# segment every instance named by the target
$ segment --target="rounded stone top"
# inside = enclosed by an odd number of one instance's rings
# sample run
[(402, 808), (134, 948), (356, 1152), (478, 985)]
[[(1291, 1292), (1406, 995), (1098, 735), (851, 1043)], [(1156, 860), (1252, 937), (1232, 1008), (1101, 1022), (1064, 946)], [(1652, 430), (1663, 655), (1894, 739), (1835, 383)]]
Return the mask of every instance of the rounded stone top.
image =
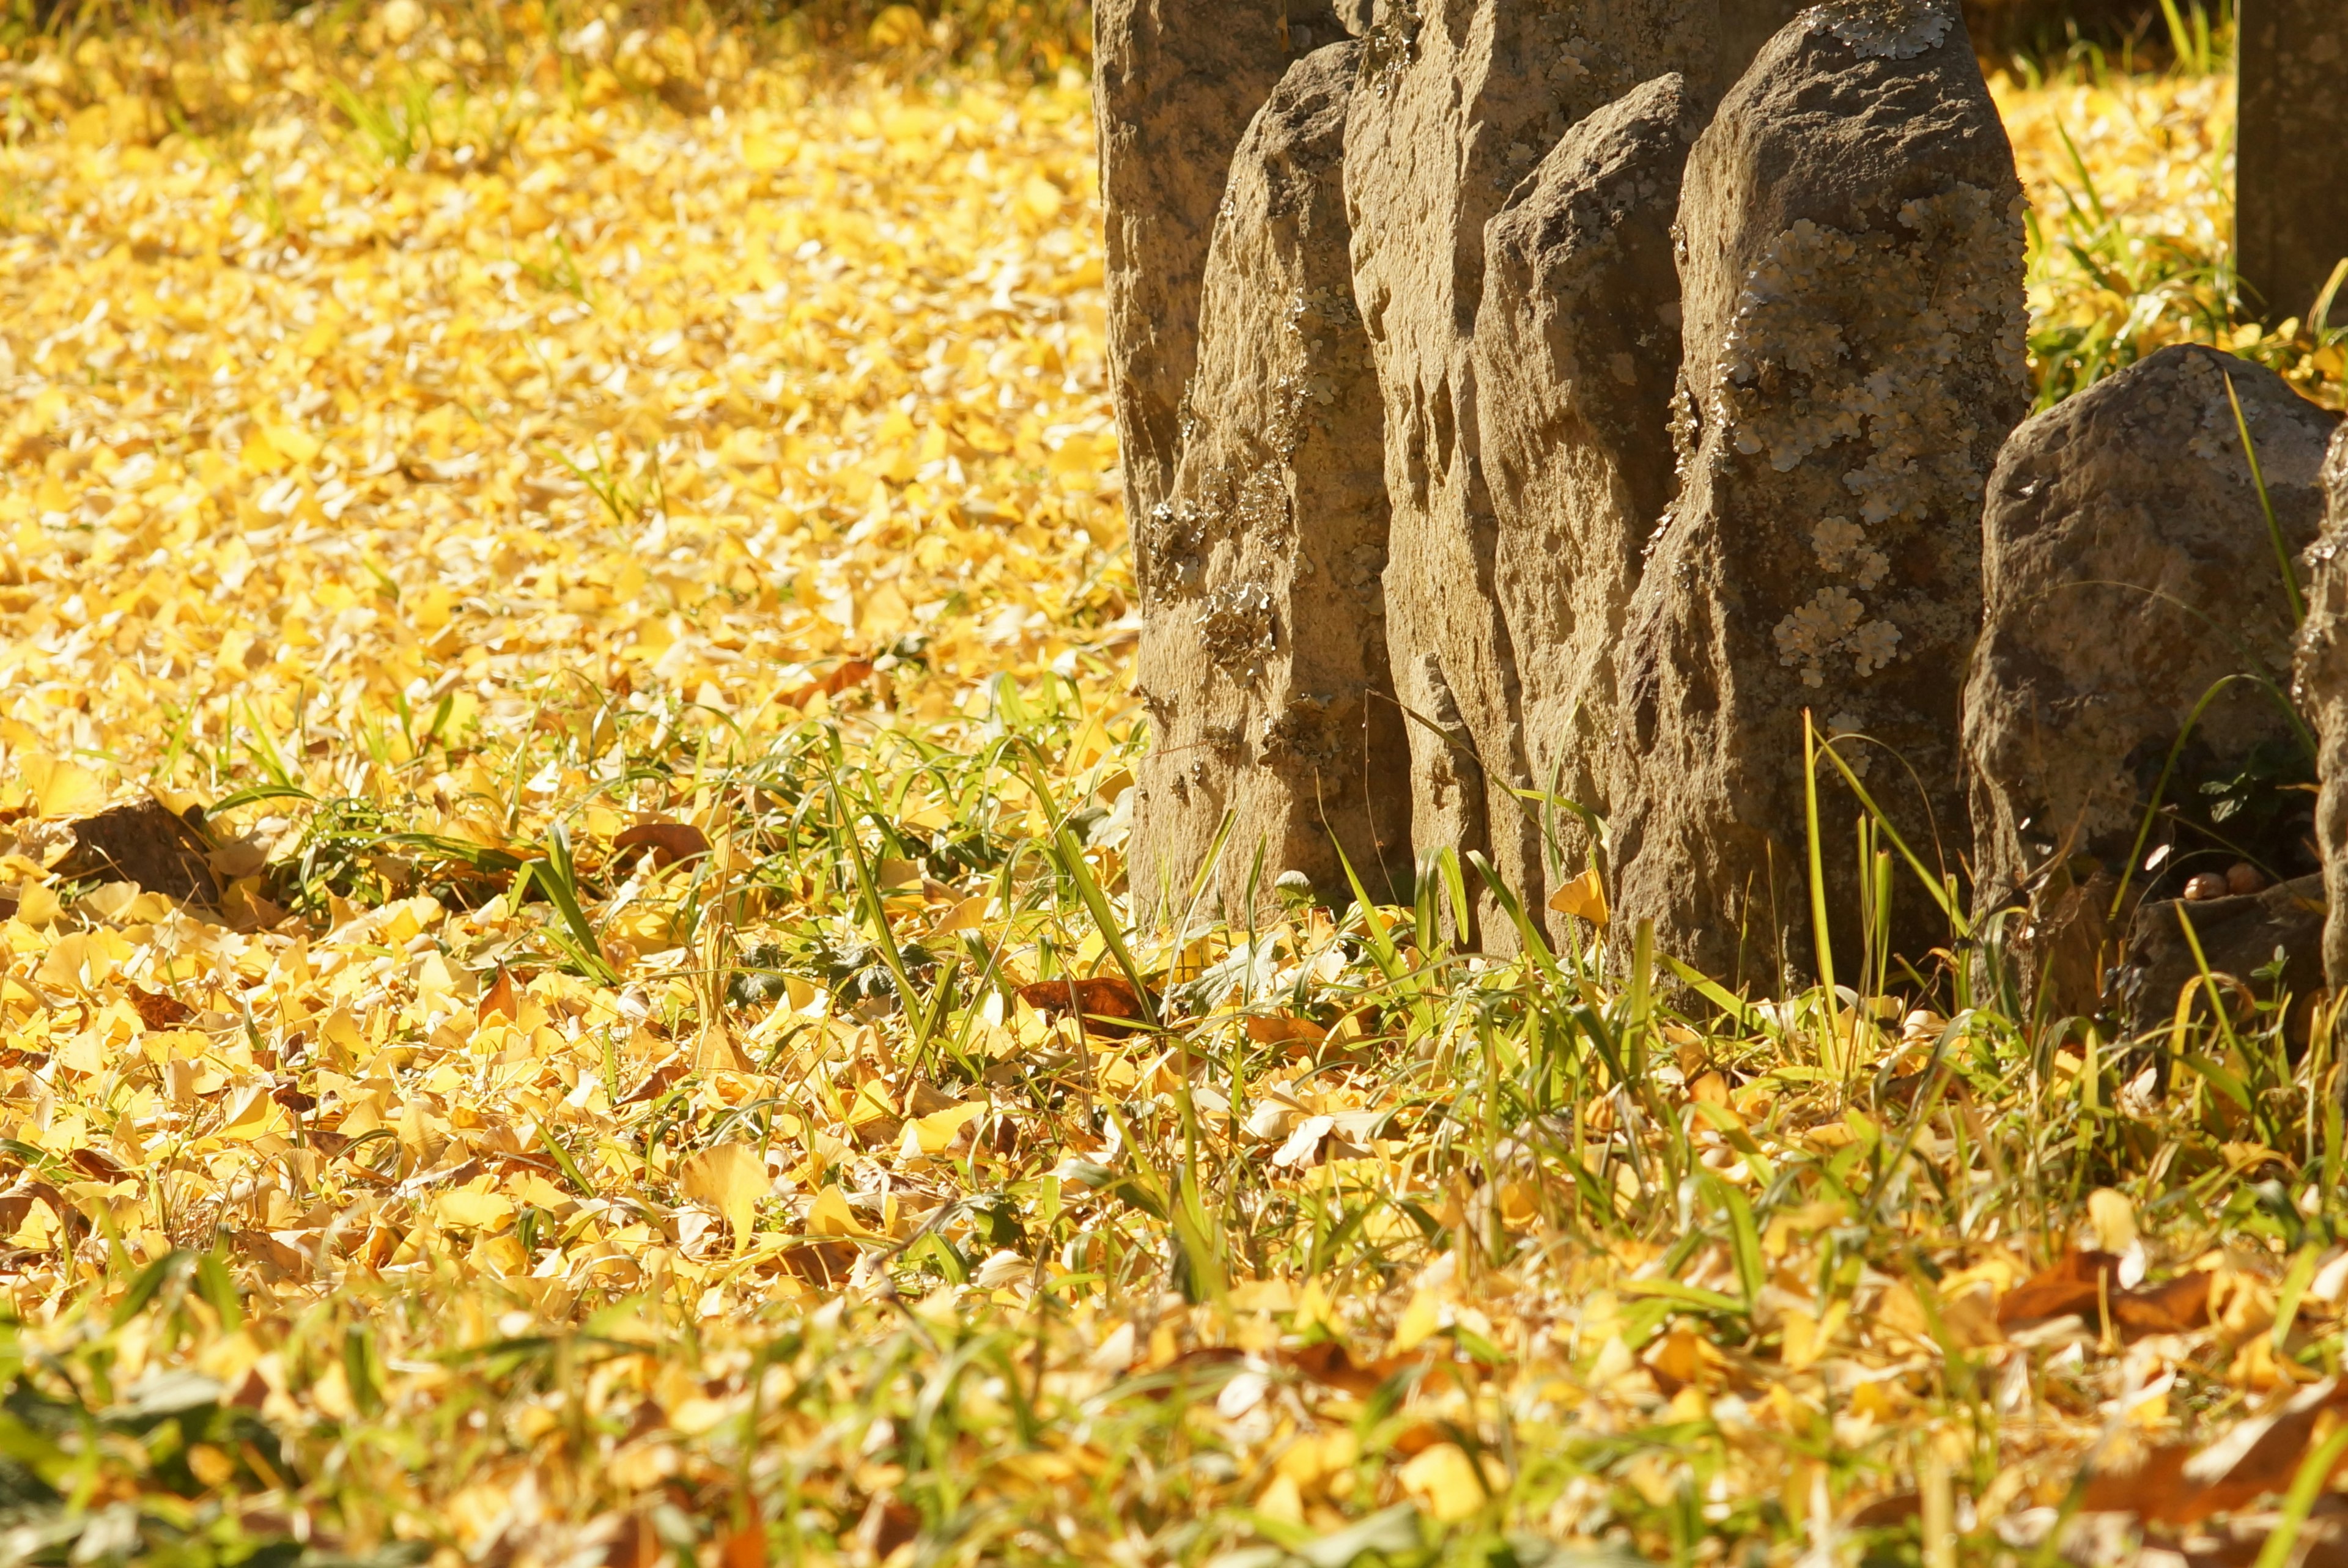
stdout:
[(1824, 0), (1802, 14), (1801, 22), (1810, 32), (1828, 32), (1861, 56), (1907, 60), (1941, 46), (1959, 17), (1954, 0)]

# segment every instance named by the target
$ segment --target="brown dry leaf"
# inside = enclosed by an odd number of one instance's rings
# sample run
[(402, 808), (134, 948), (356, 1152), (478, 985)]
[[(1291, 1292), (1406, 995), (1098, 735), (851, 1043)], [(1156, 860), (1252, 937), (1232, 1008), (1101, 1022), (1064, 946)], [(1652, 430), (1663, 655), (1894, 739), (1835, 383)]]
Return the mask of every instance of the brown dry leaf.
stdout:
[(768, 1568), (770, 1558), (765, 1526), (753, 1518), (749, 1523), (718, 1532), (716, 1539), (717, 1568)]
[(171, 995), (134, 985), (129, 988), (131, 1002), (142, 1022), (150, 1030), (168, 1030), (195, 1018), (197, 1010)]
[(690, 1053), (679, 1050), (673, 1052), (655, 1065), (643, 1081), (617, 1103), (623, 1106), (647, 1103), (663, 1096), (695, 1068)]
[(2074, 1249), (1999, 1298), (1996, 1317), (2001, 1326), (2068, 1315), (2095, 1315), (2106, 1284), (2114, 1276), (2119, 1259), (2107, 1254)]
[(685, 822), (661, 821), (635, 825), (618, 833), (612, 841), (615, 853), (623, 855), (649, 845), (655, 867), (666, 868), (707, 854), (713, 846), (704, 831)]
[(1019, 999), (1056, 1020), (1066, 1018), (1077, 1018), (1086, 1032), (1114, 1040), (1130, 1036), (1146, 1014), (1130, 983), (1118, 976), (1097, 976), (1087, 979), (1039, 981), (1018, 988)]
[(2162, 1285), (2123, 1288), (2117, 1283), (2121, 1259), (2110, 1253), (2075, 1248), (2053, 1265), (1998, 1298), (1995, 1321), (2003, 1326), (2075, 1315), (2096, 1323), (2107, 1307), (2113, 1326), (2127, 1336), (2185, 1332), (2209, 1325), (2212, 1276), (2206, 1271), (2194, 1270)]
[(2147, 1521), (2184, 1525), (2244, 1507), (2290, 1486), (2307, 1450), (2348, 1402), (2336, 1378), (2306, 1388), (2270, 1412), (2244, 1420), (2219, 1440), (2198, 1450), (2180, 1444), (2161, 1445), (2144, 1451), (2130, 1445), (2092, 1462), (2081, 1504), (2085, 1511), (2131, 1512)]
[(803, 707), (818, 695), (834, 696), (871, 678), (876, 668), (872, 660), (857, 658), (845, 661), (829, 675), (808, 682), (790, 692), (778, 695), (778, 700), (795, 707)]

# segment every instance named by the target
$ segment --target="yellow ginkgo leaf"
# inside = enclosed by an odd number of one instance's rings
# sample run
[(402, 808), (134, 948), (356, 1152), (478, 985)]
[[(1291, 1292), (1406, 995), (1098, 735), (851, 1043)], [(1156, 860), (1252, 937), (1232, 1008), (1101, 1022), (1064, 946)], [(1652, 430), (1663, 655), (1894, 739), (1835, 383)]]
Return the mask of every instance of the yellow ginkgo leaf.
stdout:
[(37, 755), (26, 758), (20, 765), (21, 779), (32, 795), (42, 818), (72, 816), (94, 811), (104, 803), (104, 789), (97, 775), (77, 764), (57, 758)]
[(987, 1102), (981, 1100), (954, 1105), (918, 1118), (910, 1124), (909, 1130), (918, 1140), (920, 1151), (925, 1154), (934, 1154), (948, 1149), (965, 1127), (989, 1109)]
[(1608, 923), (1609, 912), (1602, 880), (1594, 867), (1561, 886), (1547, 902), (1550, 909), (1589, 920), (1593, 925), (1602, 927)]
[(1504, 1481), (1497, 1464), (1488, 1460), (1485, 1474), (1479, 1475), (1477, 1465), (1458, 1445), (1444, 1441), (1426, 1448), (1403, 1467), (1399, 1476), (1406, 1490), (1428, 1515), (1444, 1523), (1468, 1519), (1481, 1511)]
[(761, 1154), (750, 1145), (731, 1143), (698, 1151), (684, 1161), (680, 1173), (680, 1190), (686, 1198), (714, 1206), (726, 1219), (739, 1246), (745, 1245), (754, 1226), (757, 1204), (771, 1190), (771, 1180)]
[(471, 1190), (468, 1188), (440, 1194), (434, 1206), (438, 1222), (447, 1228), (493, 1231), (502, 1227), (514, 1215), (515, 1203), (500, 1193)]
[(860, 1236), (870, 1234), (864, 1225), (858, 1220), (838, 1184), (829, 1184), (819, 1194), (811, 1207), (806, 1222), (807, 1233), (816, 1235)]

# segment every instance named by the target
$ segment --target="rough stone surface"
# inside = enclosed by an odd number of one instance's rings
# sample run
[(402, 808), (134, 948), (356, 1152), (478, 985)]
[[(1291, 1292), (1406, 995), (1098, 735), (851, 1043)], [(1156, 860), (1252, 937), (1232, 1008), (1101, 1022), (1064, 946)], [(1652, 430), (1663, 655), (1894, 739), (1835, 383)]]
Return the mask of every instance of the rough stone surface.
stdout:
[(199, 832), (157, 802), (147, 800), (111, 808), (73, 823), (74, 845), (59, 864), (60, 872), (68, 878), (129, 882), (180, 901), (217, 906), (221, 889), (208, 862), (206, 842)]
[[(1538, 791), (1604, 815), (1610, 808), (1605, 765), (1617, 745), (1613, 656), (1647, 538), (1670, 500), (1674, 479), (1669, 411), (1680, 357), (1678, 285), (1671, 241), (1683, 168), (1701, 124), (1699, 105), (1677, 74), (1651, 80), (1570, 129), (1486, 228), (1484, 294), (1473, 342), (1482, 466), (1496, 531), (1494, 579), (1505, 629), (1519, 656), (1519, 720), (1525, 768)], [(1558, 804), (1544, 805), (1550, 869), (1580, 870), (1589, 847), (1581, 818)], [(1564, 940), (1568, 916), (1551, 914), (1552, 937)]]
[[(2089, 856), (2106, 872), (2123, 874), (2161, 772), (2194, 710), (2214, 685), (2244, 671), (2266, 678), (2273, 690), (2236, 680), (2203, 710), (2162, 798), (2191, 808), (2203, 783), (2239, 774), (2255, 748), (2295, 753), (2294, 723), (2277, 693), (2288, 682), (2294, 618), (2227, 389), (2230, 376), (2287, 549), (2295, 554), (2314, 538), (2323, 512), (2319, 473), (2337, 417), (2299, 396), (2269, 370), (2201, 346), (2163, 349), (2023, 425), (2004, 446), (1991, 477), (1982, 518), (1984, 620), (1966, 689), (1963, 734), (1974, 836), (1976, 906), (1985, 910), (2016, 900), (2054, 864)], [(2245, 824), (2218, 825), (2234, 848), (2185, 832), (2152, 882), (2137, 868), (2131, 882), (2152, 896), (2269, 846), (2239, 843)]]
[[(1099, 0), (1095, 12), (1095, 98), (1106, 231), (1107, 342), (1129, 518), (1144, 519), (1163, 498), (1179, 458), (1180, 399), (1195, 366), (1200, 284), (1232, 151), (1301, 45), (1334, 41), (1340, 30), (1327, 5), (1280, 0)], [(1148, 563), (1144, 556), (1136, 563), (1145, 579)]]
[[(2338, 0), (2241, 0), (2238, 30), (2240, 118), (2239, 129), (2237, 241), (2240, 276), (2263, 301), (2270, 320), (2308, 316), (2335, 266), (2348, 254), (2348, 202), (2340, 198), (2341, 168), (2348, 159), (2348, 96), (2340, 87), (2348, 67), (2348, 8)], [(2341, 291), (2327, 319), (2334, 325), (2348, 323), (2348, 289)]]
[[(2191, 902), (2171, 899), (2147, 900), (2136, 908), (2116, 987), (2125, 1030), (2134, 1036), (2162, 1029), (2173, 1020), (2184, 988), (2200, 979), (2202, 958), (2210, 971), (2250, 986), (2260, 1000), (2272, 999), (2271, 987), (2252, 978), (2283, 956), (2281, 987), (2295, 999), (2285, 1032), (2295, 1042), (2304, 1041), (2310, 1005), (2323, 983), (2324, 887), (2322, 876), (2309, 876), (2275, 885), (2258, 894)], [(2197, 957), (2179, 923), (2179, 914), (2190, 920), (2201, 954)], [(2241, 997), (2231, 986), (2220, 986), (2231, 1003)], [(2195, 999), (2194, 1011), (2206, 1011), (2206, 994)]]
[[(1981, 490), (2000, 443), (2024, 412), (2022, 195), (2010, 149), (1954, 5), (1942, 0), (1827, 0), (1775, 36), (1728, 94), (1688, 159), (1681, 208), (1683, 489), (1650, 551), (1617, 662), (1625, 734), (1613, 795), (1618, 932), (1653, 919), (1662, 948), (1727, 979), (1769, 989), (1811, 963), (1802, 753), (1805, 709), (1844, 751), (1909, 843), (1954, 868), (1964, 846), (1956, 739), (1959, 691), (1978, 620)], [(1821, 786), (1830, 917), (1857, 956), (1852, 796), (1832, 782)], [(1894, 942), (1911, 954), (1948, 935), (1912, 888), (1894, 908)]]
[[(1386, 415), (1386, 486), (1394, 514), (1386, 591), (1393, 669), (1409, 710), (1414, 849), (1422, 863), (1437, 851), (1478, 852), (1536, 908), (1544, 888), (1539, 813), (1519, 794), (1534, 782), (1518, 733), (1519, 655), (1510, 644), (1496, 588), (1496, 525), (1483, 477), (1473, 340), (1484, 288), (1486, 225), (1570, 127), (1644, 81), (1674, 69), (1710, 73), (1717, 0), (1426, 0), (1379, 5), (1347, 130), (1346, 182), (1356, 292), (1371, 341)], [(1487, 946), (1507, 948), (1510, 929), (1478, 886), (1478, 927)]]
[(1228, 811), (1234, 815), (1210, 902), (1241, 918), (1251, 878), (1265, 907), (1282, 872), (1303, 872), (1325, 901), (1350, 897), (1339, 849), (1377, 898), (1394, 896), (1386, 862), (1408, 887), (1408, 800), (1400, 720), (1387, 673), (1381, 578), (1387, 547), (1381, 407), (1352, 287), (1342, 177), (1344, 128), (1361, 45), (1345, 41), (1319, 50), (1292, 67), (1251, 125), (1236, 155), (1207, 268), (1189, 431), (1169, 498), (1143, 528), (1153, 566), (1146, 589), (1138, 681), (1157, 733), (1140, 770), (1131, 870), (1142, 907), (1179, 916)]
[(2330, 911), (2322, 949), (2328, 983), (2335, 989), (2348, 986), (2348, 425), (2334, 436), (2322, 475), (2329, 507), (2321, 538), (2307, 554), (2309, 568), (2305, 621), (2300, 632), (2293, 692), (2315, 734), (2320, 787), (2315, 825)]

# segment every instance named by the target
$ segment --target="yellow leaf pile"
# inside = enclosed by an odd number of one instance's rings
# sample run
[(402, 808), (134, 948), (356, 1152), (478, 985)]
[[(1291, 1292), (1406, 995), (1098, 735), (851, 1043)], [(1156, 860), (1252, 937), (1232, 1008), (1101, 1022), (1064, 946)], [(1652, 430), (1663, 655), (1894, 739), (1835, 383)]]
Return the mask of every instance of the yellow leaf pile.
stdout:
[[(387, 4), (5, 41), (0, 151), (0, 1553), (33, 1560), (812, 1563), (1069, 1559), (1303, 1568), (1541, 1557), (1553, 1542), (1670, 1554), (2035, 1551), (2078, 1497), (2121, 1533), (2256, 1516), (2332, 1435), (2348, 1269), (2324, 1054), (2290, 1061), (2260, 1020), (2194, 1036), (2164, 1101), (2147, 1061), (1921, 991), (1714, 1009), (1597, 970), (1608, 889), (1595, 872), (1559, 896), (1594, 944), (1545, 967), (1456, 954), (1417, 910), (1303, 910), (1265, 931), (1131, 931), (1117, 924), (1138, 724), (1127, 692), (1135, 621), (1104, 370), (1100, 251), (1086, 88), (1044, 5), (846, 10), (861, 57), (693, 13)], [(2129, 251), (2177, 235), (2150, 300), (2214, 246), (2216, 87), (2187, 77), (2001, 88), (2046, 223), (2078, 188), (2049, 128), (2069, 123)], [(2189, 317), (2086, 294), (2042, 246), (2034, 344), (2049, 387), (2107, 368)], [(2328, 345), (2262, 336), (2311, 386), (2337, 379)], [(1034, 81), (948, 61), (962, 46), (1054, 67)]]

